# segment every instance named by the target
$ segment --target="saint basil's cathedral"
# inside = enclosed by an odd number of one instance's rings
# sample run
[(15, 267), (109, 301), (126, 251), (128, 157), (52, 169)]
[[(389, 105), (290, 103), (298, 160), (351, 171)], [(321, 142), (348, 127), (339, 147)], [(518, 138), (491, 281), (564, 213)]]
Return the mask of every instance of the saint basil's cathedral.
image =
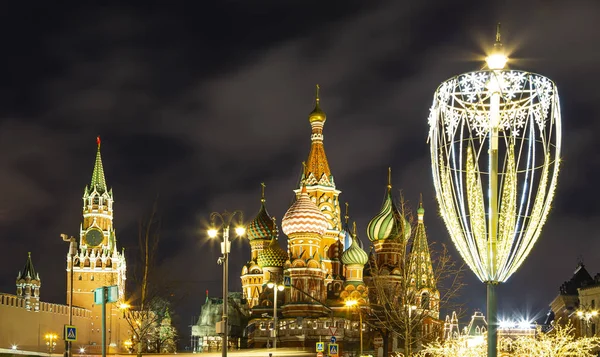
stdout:
[[(310, 347), (316, 342), (333, 334), (341, 344), (356, 343), (359, 337), (358, 317), (346, 306), (346, 301), (356, 301), (366, 319), (370, 301), (376, 299), (372, 285), (374, 275), (392, 283), (410, 277), (409, 287), (417, 297), (417, 307), (426, 313), (423, 329), (431, 330), (433, 325), (439, 325), (439, 292), (436, 286), (423, 218), (424, 210), (421, 203), (417, 211), (418, 220), (415, 228), (411, 230), (410, 224), (398, 208), (392, 193), (391, 170), (388, 174), (387, 190), (381, 209), (368, 224), (367, 233), (371, 246), (368, 254), (359, 240), (355, 224), (350, 229), (347, 205), (342, 219), (339, 196), (341, 192), (337, 187), (326, 156), (324, 145), (324, 126), (327, 116), (320, 106), (318, 85), (314, 109), (309, 115), (311, 145), (298, 187), (294, 189), (296, 198), (279, 223), (281, 230), (287, 237), (287, 248), (282, 248), (278, 223), (268, 213), (263, 183), (259, 212), (246, 228), (251, 250), (250, 259), (242, 268), (241, 277), (243, 295), (251, 312), (248, 327), (248, 346), (256, 348), (270, 346), (275, 335), (273, 328), (273, 298), (277, 295), (277, 346)], [(364, 345), (366, 349), (373, 336), (367, 324), (363, 322)], [(266, 283), (284, 284), (288, 285), (283, 292), (275, 293)], [(394, 339), (392, 349), (397, 347), (398, 341)], [(408, 275), (403, 272), (404, 266), (409, 269)]]

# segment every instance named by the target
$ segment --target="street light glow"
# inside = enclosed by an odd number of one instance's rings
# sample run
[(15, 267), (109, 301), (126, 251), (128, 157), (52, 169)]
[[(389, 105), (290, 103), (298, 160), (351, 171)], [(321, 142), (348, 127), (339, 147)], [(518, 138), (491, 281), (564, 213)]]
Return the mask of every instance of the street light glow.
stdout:
[(347, 307), (354, 306), (358, 304), (358, 301), (356, 300), (347, 300), (345, 303), (345, 304)]
[(502, 53), (495, 53), (485, 58), (489, 69), (495, 70), (499, 70), (504, 68), (508, 60), (508, 58)]
[(217, 237), (218, 231), (218, 230), (214, 228), (209, 228), (211, 229), (208, 229), (207, 233), (210, 238), (214, 238)]
[(236, 235), (239, 237), (243, 236), (246, 232), (246, 231), (245, 227), (241, 226), (239, 226), (235, 228)]

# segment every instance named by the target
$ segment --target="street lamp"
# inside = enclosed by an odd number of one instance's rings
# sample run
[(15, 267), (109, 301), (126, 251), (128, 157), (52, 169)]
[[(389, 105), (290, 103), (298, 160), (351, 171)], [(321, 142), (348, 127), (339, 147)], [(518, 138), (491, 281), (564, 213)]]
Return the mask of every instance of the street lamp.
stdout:
[(588, 333), (588, 327), (591, 321), (598, 315), (598, 311), (596, 310), (592, 310), (585, 309), (581, 310), (577, 310), (576, 313), (578, 317), (579, 317), (581, 321), (580, 326), (584, 321), (585, 323), (585, 337), (587, 337)]
[(273, 349), (276, 350), (278, 325), (277, 306), (277, 299), (278, 291), (283, 291), (285, 287), (285, 286), (281, 284), (277, 284), (271, 281), (270, 280), (267, 284), (268, 289), (273, 289), (274, 293), (273, 317)]
[[(218, 322), (216, 328), (216, 332), (222, 334), (222, 356), (226, 357), (228, 348), (228, 263), (228, 256), (230, 249), (229, 231), (231, 223), (234, 217), (240, 217), (235, 228), (235, 233), (239, 238), (245, 234), (245, 228), (242, 223), (243, 221), (243, 213), (237, 210), (233, 212), (226, 212), (222, 213), (214, 212), (210, 214), (211, 224), (210, 229), (208, 229), (207, 233), (210, 238), (216, 238), (219, 234), (219, 230), (222, 230), (222, 237), (221, 248), (222, 256), (217, 260), (218, 264), (223, 264), (223, 310), (222, 321)], [(215, 222), (217, 218), (221, 221), (221, 225), (217, 226)]]
[(488, 326), (487, 341), (488, 357), (497, 357), (497, 313), (496, 286), (506, 281), (522, 264), (538, 239), (550, 210), (557, 182), (560, 161), (561, 139), (561, 117), (557, 87), (550, 79), (537, 74), (504, 68), (508, 58), (503, 52), (498, 25), (494, 51), (487, 59), (487, 69), (458, 75), (443, 82), (435, 92), (429, 116), (429, 138), (433, 179), (442, 218), (457, 249), (469, 267), (487, 287), (487, 310)]
[(45, 335), (46, 344), (48, 348), (49, 354), (50, 356), (54, 350), (56, 345), (56, 341), (58, 337), (56, 334), (52, 333), (49, 333)]
[(357, 300), (347, 300), (344, 304), (348, 307), (354, 307), (357, 309), (359, 317), (359, 326), (360, 346), (360, 356), (363, 356), (363, 328), (362, 315), (359, 303)]
[[(69, 242), (69, 251), (68, 256), (70, 259), (70, 282), (69, 305), (69, 325), (72, 326), (73, 324), (73, 287), (74, 265), (74, 260), (77, 254), (77, 242), (75, 237), (68, 237), (68, 235), (63, 233), (61, 236), (64, 242)], [(65, 345), (66, 353), (67, 357), (72, 357), (72, 341), (65, 341)]]

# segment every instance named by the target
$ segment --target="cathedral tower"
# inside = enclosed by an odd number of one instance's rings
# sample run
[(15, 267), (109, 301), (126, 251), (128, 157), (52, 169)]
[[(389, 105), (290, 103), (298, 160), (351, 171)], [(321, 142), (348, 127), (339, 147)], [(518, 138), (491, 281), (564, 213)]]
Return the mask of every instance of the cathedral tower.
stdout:
[[(100, 149), (102, 145), (98, 136), (97, 141), (97, 152), (90, 185), (85, 187), (83, 197), (83, 218), (80, 228), (79, 249), (78, 254), (74, 259), (74, 266), (70, 267), (71, 257), (67, 254), (67, 304), (69, 300), (71, 267), (73, 272), (73, 305), (92, 310), (92, 317), (97, 323), (93, 326), (91, 336), (92, 342), (99, 342), (101, 338), (100, 320), (101, 316), (101, 305), (94, 305), (94, 290), (99, 287), (117, 285), (120, 301), (124, 300), (125, 291), (126, 265), (124, 254), (118, 250), (115, 232), (113, 225), (113, 196), (112, 189), (108, 189), (105, 178)], [(118, 320), (121, 316), (118, 311), (118, 304), (108, 304), (107, 309), (107, 342), (119, 344)]]
[(322, 238), (328, 227), (328, 220), (313, 201), (307, 192), (306, 186), (303, 186), (301, 191), (282, 219), (282, 230), (288, 237), (289, 259), (286, 263), (286, 270), (285, 274), (290, 276), (294, 288), (288, 289), (286, 298), (288, 302), (283, 311), (285, 317), (302, 316), (321, 316), (324, 312), (324, 308), (314, 300), (324, 302), (326, 297), (325, 280), (327, 270), (322, 259)]
[[(323, 253), (322, 260), (327, 271), (324, 284), (329, 285), (337, 276), (342, 275), (342, 267), (339, 260), (343, 247), (343, 236), (341, 232), (342, 226), (339, 199), (340, 191), (336, 189), (334, 179), (330, 170), (323, 143), (324, 138), (323, 129), (327, 116), (320, 106), (319, 84), (316, 86), (315, 107), (309, 115), (309, 122), (311, 126), (311, 148), (303, 172), (301, 184), (306, 186), (306, 190), (311, 199), (327, 219), (327, 228), (320, 242)], [(298, 195), (302, 187), (295, 191)]]
[(251, 258), (242, 268), (242, 272), (241, 276), (243, 293), (248, 302), (250, 309), (259, 303), (259, 298), (263, 289), (263, 269), (258, 263), (259, 256), (264, 249), (268, 247), (274, 234), (276, 235), (277, 228), (273, 219), (269, 214), (266, 208), (265, 189), (265, 184), (261, 182), (261, 206), (257, 215), (248, 226), (246, 230), (250, 245), (251, 251)]
[(368, 262), (368, 255), (360, 246), (356, 230), (356, 224), (354, 221), (353, 226), (351, 244), (347, 250), (343, 252), (341, 259), (342, 262), (345, 266), (345, 275), (344, 290), (341, 294), (341, 298), (345, 300), (354, 300), (358, 301), (359, 305), (366, 305), (368, 298), (367, 289), (363, 279), (363, 272), (365, 264)]
[(39, 275), (35, 270), (31, 258), (31, 252), (29, 252), (26, 263), (22, 271), (19, 271), (16, 281), (17, 291), (17, 296), (25, 300), (25, 308), (30, 311), (39, 311), (39, 304), (41, 281)]
[(406, 245), (411, 234), (410, 224), (398, 209), (392, 195), (391, 172), (391, 168), (389, 168), (387, 190), (380, 212), (369, 222), (367, 230), (368, 237), (373, 244), (375, 251), (375, 260), (377, 269), (392, 277), (400, 278), (404, 273), (400, 270), (403, 264), (403, 260), (406, 254)]
[(439, 319), (439, 303), (440, 295), (437, 289), (432, 264), (424, 222), (424, 209), (421, 201), (417, 210), (418, 220), (410, 253), (409, 273), (410, 283), (410, 288), (415, 289), (415, 294), (419, 308), (424, 310), (424, 312), (433, 318)]

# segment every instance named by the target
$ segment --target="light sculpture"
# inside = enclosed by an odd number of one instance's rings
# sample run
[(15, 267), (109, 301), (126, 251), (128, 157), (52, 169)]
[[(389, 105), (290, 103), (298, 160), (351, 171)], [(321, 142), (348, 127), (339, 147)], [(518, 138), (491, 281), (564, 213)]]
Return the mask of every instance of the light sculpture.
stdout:
[(557, 182), (561, 141), (561, 124), (558, 91), (554, 83), (549, 79), (537, 74), (504, 68), (508, 58), (504, 55), (498, 26), (494, 51), (486, 60), (488, 69), (462, 74), (444, 81), (436, 90), (429, 116), (430, 130), (429, 134), (433, 179), (442, 218), (457, 249), (467, 264), (481, 281), (487, 284), (488, 356), (495, 357), (497, 348), (497, 326), (495, 286), (507, 280), (521, 265), (538, 239), (550, 208)]

